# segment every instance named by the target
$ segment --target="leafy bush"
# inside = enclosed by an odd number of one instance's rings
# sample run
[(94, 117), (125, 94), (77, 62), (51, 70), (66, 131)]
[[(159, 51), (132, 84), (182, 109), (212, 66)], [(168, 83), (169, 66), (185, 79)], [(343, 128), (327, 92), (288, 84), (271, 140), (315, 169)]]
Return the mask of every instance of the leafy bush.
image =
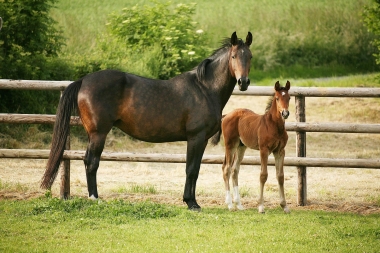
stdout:
[[(378, 49), (379, 52), (380, 48), (380, 38), (379, 40), (380, 32), (380, 0), (375, 0), (373, 1), (373, 5), (369, 6), (365, 6), (363, 13), (364, 20), (363, 18), (363, 20), (367, 27), (369, 31), (370, 31), (375, 34), (376, 38), (374, 38), (372, 42), (374, 46)], [(376, 63), (380, 65), (380, 55), (377, 51), (377, 53), (373, 53), (376, 59)]]
[(55, 28), (56, 23), (49, 15), (49, 11), (57, 0), (48, 0), (40, 1), (30, 0), (16, 1), (0, 0), (0, 13), (4, 22), (2, 30), (0, 32), (0, 60), (2, 63), (0, 66), (0, 78), (27, 79), (42, 79), (44, 76), (44, 66), (48, 61), (48, 57), (56, 57), (63, 43), (63, 38), (60, 31)]
[[(9, 79), (43, 79), (54, 80), (68, 76), (71, 71), (69, 65), (57, 58), (57, 56), (63, 43), (63, 38), (60, 31), (55, 26), (56, 22), (49, 16), (49, 12), (56, 0), (46, 0), (42, 1), (28, 0), (18, 1), (0, 0), (0, 14), (4, 22), (0, 34), (0, 78)], [(56, 92), (42, 91), (30, 91), (0, 90), (0, 112), (7, 112), (32, 113), (54, 113), (59, 97)]]
[[(117, 59), (122, 55), (126, 57), (129, 65), (133, 64), (141, 58), (146, 58), (144, 62), (148, 71), (147, 75), (150, 76), (165, 79), (172, 77), (190, 69), (196, 65), (200, 60), (206, 56), (209, 51), (202, 30), (196, 31), (195, 23), (192, 18), (195, 12), (195, 4), (179, 4), (171, 7), (170, 2), (166, 3), (153, 2), (154, 4), (150, 6), (146, 5), (142, 6), (136, 5), (130, 8), (124, 8), (121, 14), (111, 14), (108, 26), (109, 33), (112, 38), (103, 40), (101, 44), (102, 51), (113, 55), (107, 59)], [(124, 65), (125, 61), (119, 59), (120, 65)]]

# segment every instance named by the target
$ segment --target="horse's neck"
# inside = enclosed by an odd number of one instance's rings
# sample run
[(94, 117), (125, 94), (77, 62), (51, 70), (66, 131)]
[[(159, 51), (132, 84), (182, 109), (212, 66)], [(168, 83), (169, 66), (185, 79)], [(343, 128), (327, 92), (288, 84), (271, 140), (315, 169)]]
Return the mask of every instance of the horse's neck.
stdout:
[(266, 114), (274, 123), (276, 125), (279, 132), (283, 132), (285, 129), (285, 121), (277, 110), (276, 100), (277, 99), (273, 98), (272, 104), (270, 109), (269, 110)]
[(230, 75), (230, 71), (228, 65), (227, 57), (224, 59), (210, 63), (209, 69), (207, 70), (209, 74), (206, 80), (203, 85), (207, 87), (205, 88), (210, 91), (210, 95), (215, 97), (213, 98), (219, 101), (222, 110), (228, 101), (234, 89), (236, 83), (236, 79)]

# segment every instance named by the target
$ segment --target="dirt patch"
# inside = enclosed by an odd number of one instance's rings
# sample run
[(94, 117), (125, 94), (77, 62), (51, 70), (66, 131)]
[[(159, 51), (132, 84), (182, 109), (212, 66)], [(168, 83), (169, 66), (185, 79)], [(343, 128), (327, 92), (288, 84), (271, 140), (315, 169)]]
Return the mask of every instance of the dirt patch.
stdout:
[[(380, 170), (321, 168), (309, 168), (307, 177), (308, 183), (308, 206), (297, 206), (297, 170), (292, 167), (285, 167), (285, 192), (288, 204), (291, 210), (321, 210), (356, 213), (366, 215), (380, 212), (379, 200), (380, 192), (378, 183), (380, 179)], [(149, 200), (160, 203), (185, 206), (182, 200), (183, 189), (185, 180), (185, 164), (169, 164), (122, 162), (102, 162), (98, 174), (98, 189), (101, 198), (106, 200), (115, 199), (125, 199), (133, 201)], [(1, 182), (10, 185), (0, 189), (0, 198), (23, 200), (42, 196), (46, 193), (39, 188), (39, 183), (44, 170), (46, 160), (24, 160), (0, 159)], [(197, 201), (203, 207), (219, 207), (227, 209), (224, 203), (225, 192), (220, 165), (208, 165), (204, 164), (201, 169), (197, 187)], [(257, 209), (259, 178), (259, 166), (242, 166), (240, 174), (240, 191), (242, 195), (242, 203), (246, 209)], [(87, 197), (87, 192), (84, 168), (82, 161), (71, 161), (71, 196)], [(275, 168), (271, 166), (269, 170), (269, 175), (264, 194), (266, 208), (278, 208), (278, 192), (277, 181), (275, 177)], [(157, 191), (153, 194), (141, 193), (133, 193), (128, 190), (132, 185), (151, 186)], [(59, 175), (52, 189), (53, 196), (59, 197)]]

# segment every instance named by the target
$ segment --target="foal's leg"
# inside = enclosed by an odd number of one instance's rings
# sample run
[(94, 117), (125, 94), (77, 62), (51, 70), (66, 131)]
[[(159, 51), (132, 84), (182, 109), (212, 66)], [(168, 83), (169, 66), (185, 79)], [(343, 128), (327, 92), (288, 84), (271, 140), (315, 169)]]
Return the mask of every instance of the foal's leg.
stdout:
[(230, 210), (233, 209), (232, 199), (231, 197), (229, 180), (230, 180), (232, 164), (234, 159), (235, 153), (234, 155), (235, 149), (230, 149), (226, 148), (225, 155), (225, 157), (222, 168), (224, 182), (225, 184), (225, 192), (226, 190), (225, 202)]
[(100, 157), (103, 150), (106, 137), (106, 134), (92, 133), (94, 134), (89, 135), (89, 142), (84, 159), (84, 162), (86, 170), (86, 174), (88, 191), (89, 195), (88, 195), (90, 199), (98, 199), (97, 182), (96, 176), (99, 165)]
[(264, 208), (264, 200), (263, 196), (264, 186), (267, 180), (268, 175), (267, 168), (267, 167), (269, 152), (268, 150), (263, 148), (264, 149), (260, 149), (261, 166), (260, 179), (260, 186), (259, 201), (259, 205), (258, 209), (259, 213), (265, 213)]
[(290, 211), (286, 203), (284, 191), (284, 173), (283, 166), (285, 154), (285, 150), (280, 150), (282, 151), (276, 152), (274, 153), (275, 161), (276, 173), (279, 186), (280, 205), (283, 209), (285, 213), (290, 213)]
[(241, 161), (243, 160), (244, 154), (246, 150), (246, 146), (239, 146), (237, 149), (236, 153), (235, 151), (234, 163), (232, 167), (232, 178), (234, 194), (234, 202), (236, 206), (239, 210), (244, 210), (244, 208), (241, 203), (238, 185), (238, 178), (240, 167)]

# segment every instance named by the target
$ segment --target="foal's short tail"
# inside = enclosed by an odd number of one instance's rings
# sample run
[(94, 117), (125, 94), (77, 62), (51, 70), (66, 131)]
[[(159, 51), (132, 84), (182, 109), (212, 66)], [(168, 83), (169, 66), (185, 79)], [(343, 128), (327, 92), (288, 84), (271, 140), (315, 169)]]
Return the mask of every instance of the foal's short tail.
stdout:
[[(220, 127), (217, 133), (216, 133), (210, 138), (211, 140), (211, 144), (215, 146), (220, 142), (220, 137), (222, 132), (221, 127), (220, 125)], [(221, 123), (223, 119), (226, 115), (223, 115), (222, 118)]]
[(52, 141), (51, 149), (45, 173), (44, 173), (41, 184), (41, 188), (50, 189), (58, 173), (59, 166), (62, 160), (63, 154), (65, 148), (66, 140), (69, 134), (69, 130), (70, 120), (72, 110), (75, 110), (78, 106), (77, 102), (78, 94), (80, 88), (83, 80), (79, 80), (70, 84), (64, 91), (61, 98), (57, 109), (56, 120), (54, 127)]

